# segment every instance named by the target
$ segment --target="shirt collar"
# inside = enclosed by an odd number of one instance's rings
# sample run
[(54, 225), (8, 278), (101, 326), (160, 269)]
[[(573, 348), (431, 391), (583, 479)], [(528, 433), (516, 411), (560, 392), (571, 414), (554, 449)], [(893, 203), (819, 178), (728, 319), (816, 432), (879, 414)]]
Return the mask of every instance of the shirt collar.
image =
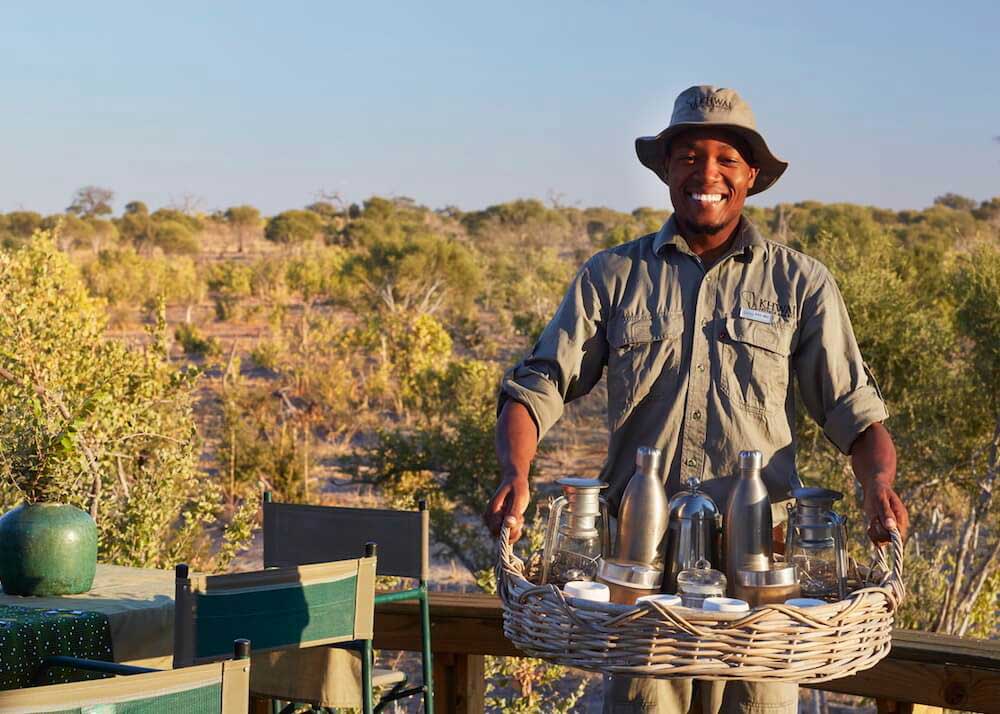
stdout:
[[(760, 234), (750, 219), (743, 215), (737, 229), (737, 235), (728, 254), (750, 251), (751, 259), (758, 254), (766, 257), (767, 249), (767, 242)], [(671, 247), (683, 253), (692, 254), (686, 241), (679, 231), (675, 217), (671, 215), (658, 232), (653, 243), (653, 252), (658, 256), (662, 256), (665, 249)]]

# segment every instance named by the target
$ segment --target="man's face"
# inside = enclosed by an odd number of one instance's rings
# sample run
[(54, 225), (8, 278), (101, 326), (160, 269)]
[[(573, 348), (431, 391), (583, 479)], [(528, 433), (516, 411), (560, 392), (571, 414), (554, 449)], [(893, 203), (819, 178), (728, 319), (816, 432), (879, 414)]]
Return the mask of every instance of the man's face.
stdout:
[(700, 235), (713, 235), (735, 225), (738, 221), (749, 190), (754, 183), (759, 170), (748, 163), (749, 152), (738, 137), (723, 130), (705, 128), (686, 131), (675, 137), (671, 143), (667, 159), (667, 170), (670, 195), (677, 219), (685, 232)]

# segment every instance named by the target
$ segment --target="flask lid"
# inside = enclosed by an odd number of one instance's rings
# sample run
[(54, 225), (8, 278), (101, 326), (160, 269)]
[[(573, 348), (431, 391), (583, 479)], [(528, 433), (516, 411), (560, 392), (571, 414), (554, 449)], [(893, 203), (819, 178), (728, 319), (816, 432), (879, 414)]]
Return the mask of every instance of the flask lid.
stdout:
[(762, 464), (763, 456), (761, 452), (756, 450), (747, 450), (739, 452), (739, 467), (741, 471), (746, 470), (758, 470), (762, 468)]
[(637, 450), (635, 460), (635, 465), (645, 473), (651, 473), (655, 475), (658, 472), (662, 453), (660, 449), (646, 446), (640, 446)]

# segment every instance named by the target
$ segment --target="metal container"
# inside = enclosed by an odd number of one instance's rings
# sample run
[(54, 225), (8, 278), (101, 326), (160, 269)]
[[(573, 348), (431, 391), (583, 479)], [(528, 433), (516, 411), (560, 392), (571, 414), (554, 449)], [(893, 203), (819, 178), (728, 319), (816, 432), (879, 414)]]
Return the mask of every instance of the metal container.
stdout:
[(725, 571), (731, 587), (735, 586), (738, 570), (766, 571), (771, 568), (772, 542), (772, 521), (770, 500), (761, 475), (762, 455), (760, 451), (741, 451), (739, 457), (740, 473), (727, 505), (724, 531)]
[(705, 559), (715, 568), (722, 568), (722, 516), (714, 501), (706, 494), (699, 490), (700, 481), (693, 477), (686, 482), (686, 489), (673, 497), (668, 504), (668, 522), (664, 562), (664, 592), (676, 592), (678, 572), (693, 567), (699, 560)]
[(660, 474), (661, 450), (650, 447), (639, 447), (636, 456), (636, 469), (623, 494), (618, 516), (618, 531), (613, 561), (637, 563), (662, 569), (663, 542), (667, 527), (667, 498)]
[(798, 597), (801, 593), (799, 584), (797, 567), (793, 564), (783, 563), (776, 563), (768, 570), (737, 570), (736, 581), (733, 588), (734, 596), (748, 602), (751, 607), (772, 603), (783, 603), (788, 599)]
[(628, 605), (633, 605), (638, 598), (659, 593), (662, 577), (662, 571), (658, 568), (652, 567), (644, 564), (611, 560), (601, 562), (597, 580), (607, 585), (610, 590), (610, 600), (614, 603)]

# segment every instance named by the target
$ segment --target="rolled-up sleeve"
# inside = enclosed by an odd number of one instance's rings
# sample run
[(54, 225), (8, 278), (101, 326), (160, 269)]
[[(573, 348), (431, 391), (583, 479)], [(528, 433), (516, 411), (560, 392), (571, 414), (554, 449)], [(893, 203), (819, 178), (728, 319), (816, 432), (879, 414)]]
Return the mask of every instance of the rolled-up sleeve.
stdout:
[(497, 413), (508, 399), (516, 400), (525, 406), (536, 423), (539, 441), (561, 416), (566, 403), (589, 392), (601, 377), (607, 358), (607, 343), (604, 322), (604, 299), (593, 275), (598, 269), (595, 256), (588, 261), (573, 280), (554, 317), (546, 327), (529, 354), (503, 376)]
[(856, 438), (873, 423), (885, 421), (888, 413), (876, 383), (862, 358), (842, 296), (833, 279), (823, 268), (817, 278), (817, 289), (805, 300), (800, 317), (800, 336), (793, 360), (804, 406), (813, 419), (820, 425), (827, 438), (844, 454), (848, 454)]

